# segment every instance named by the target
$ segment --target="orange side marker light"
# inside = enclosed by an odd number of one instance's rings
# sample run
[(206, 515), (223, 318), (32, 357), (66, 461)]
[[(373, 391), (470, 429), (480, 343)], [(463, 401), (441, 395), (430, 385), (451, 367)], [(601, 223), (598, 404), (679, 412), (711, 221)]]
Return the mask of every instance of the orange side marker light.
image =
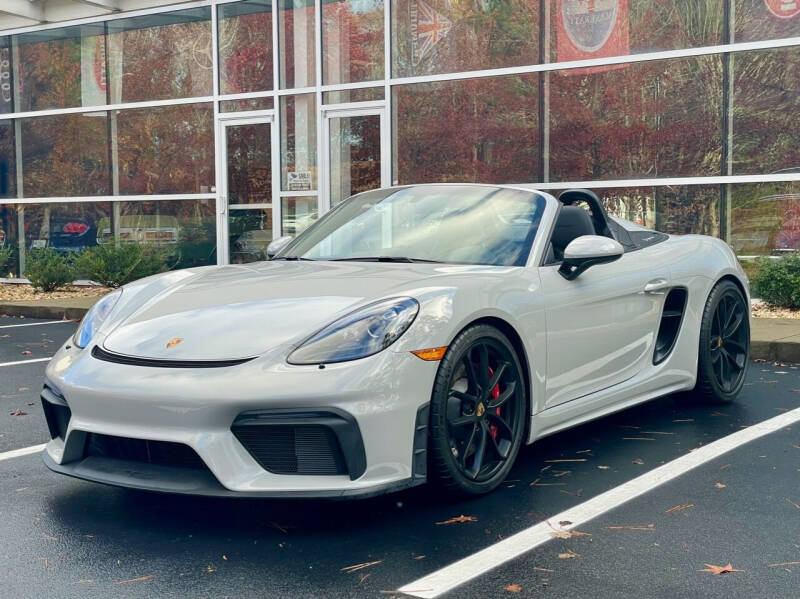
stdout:
[(436, 361), (441, 360), (444, 356), (448, 347), (446, 346), (443, 347), (431, 348), (419, 350), (415, 350), (411, 352), (419, 358), (426, 361)]

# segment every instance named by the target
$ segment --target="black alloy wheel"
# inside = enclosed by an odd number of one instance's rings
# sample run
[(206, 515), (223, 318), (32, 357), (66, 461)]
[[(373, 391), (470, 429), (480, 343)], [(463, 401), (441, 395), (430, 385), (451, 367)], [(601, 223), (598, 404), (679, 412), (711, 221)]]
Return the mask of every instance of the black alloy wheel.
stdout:
[(733, 400), (742, 389), (748, 362), (750, 341), (749, 310), (744, 296), (736, 284), (729, 280), (723, 280), (713, 288), (706, 303), (701, 328), (698, 367), (698, 377), (696, 390), (702, 398), (725, 402)]
[(433, 478), (448, 487), (467, 494), (479, 494), (491, 491), (505, 479), (519, 451), (525, 430), (526, 398), (524, 376), (517, 356), (512, 345), (500, 331), (487, 325), (478, 325), (465, 330), (453, 341), (440, 365), (435, 384), (431, 408), (431, 473)]

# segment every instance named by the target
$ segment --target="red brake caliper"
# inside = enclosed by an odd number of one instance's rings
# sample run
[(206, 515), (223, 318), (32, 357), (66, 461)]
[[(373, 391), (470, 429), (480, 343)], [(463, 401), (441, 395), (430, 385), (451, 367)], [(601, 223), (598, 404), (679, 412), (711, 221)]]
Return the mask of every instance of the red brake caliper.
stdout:
[[(500, 395), (499, 381), (491, 391), (490, 395), (492, 399), (498, 399)], [(489, 429), (494, 439), (498, 438), (497, 437), (498, 431), (497, 426), (493, 424), (489, 424)], [(493, 370), (489, 365), (488, 369), (490, 378), (495, 374)], [(499, 416), (501, 415), (501, 408), (497, 407), (494, 412)]]

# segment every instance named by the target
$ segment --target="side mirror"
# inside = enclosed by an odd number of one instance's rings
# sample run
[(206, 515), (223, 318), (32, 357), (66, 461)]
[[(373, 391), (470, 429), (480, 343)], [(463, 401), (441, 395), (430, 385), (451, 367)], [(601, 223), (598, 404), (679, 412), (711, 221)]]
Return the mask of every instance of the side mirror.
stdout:
[(623, 246), (615, 240), (607, 237), (592, 235), (585, 235), (576, 238), (569, 243), (565, 249), (563, 262), (558, 272), (567, 280), (573, 280), (590, 267), (600, 264), (612, 262), (620, 258), (624, 252)]
[(272, 259), (276, 255), (293, 240), (293, 236), (282, 236), (269, 243), (266, 253), (268, 259)]

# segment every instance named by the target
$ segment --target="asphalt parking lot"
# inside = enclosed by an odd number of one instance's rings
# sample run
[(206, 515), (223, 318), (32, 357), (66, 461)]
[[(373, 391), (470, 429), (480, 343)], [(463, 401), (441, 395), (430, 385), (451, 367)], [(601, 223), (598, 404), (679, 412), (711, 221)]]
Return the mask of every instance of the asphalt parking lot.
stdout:
[[(554, 517), (720, 439), (800, 409), (800, 370), (797, 365), (751, 363), (745, 389), (736, 403), (724, 406), (697, 405), (676, 397), (666, 397), (543, 440), (524, 449), (508, 482), (491, 495), (475, 500), (448, 500), (424, 487), (392, 495), (357, 501), (210, 499), (135, 492), (78, 481), (48, 472), (37, 453), (11, 457), (8, 452), (41, 444), (49, 439), (38, 399), (46, 361), (77, 325), (51, 322), (0, 317), (0, 596), (12, 598), (88, 597), (402, 597), (397, 590), (462, 559), (543, 522), (555, 532), (549, 541), (491, 570), (442, 595), (449, 597), (757, 597), (800, 598), (800, 420), (723, 454), (564, 533), (568, 526)], [(739, 571), (718, 575), (701, 570), (730, 563)]]

